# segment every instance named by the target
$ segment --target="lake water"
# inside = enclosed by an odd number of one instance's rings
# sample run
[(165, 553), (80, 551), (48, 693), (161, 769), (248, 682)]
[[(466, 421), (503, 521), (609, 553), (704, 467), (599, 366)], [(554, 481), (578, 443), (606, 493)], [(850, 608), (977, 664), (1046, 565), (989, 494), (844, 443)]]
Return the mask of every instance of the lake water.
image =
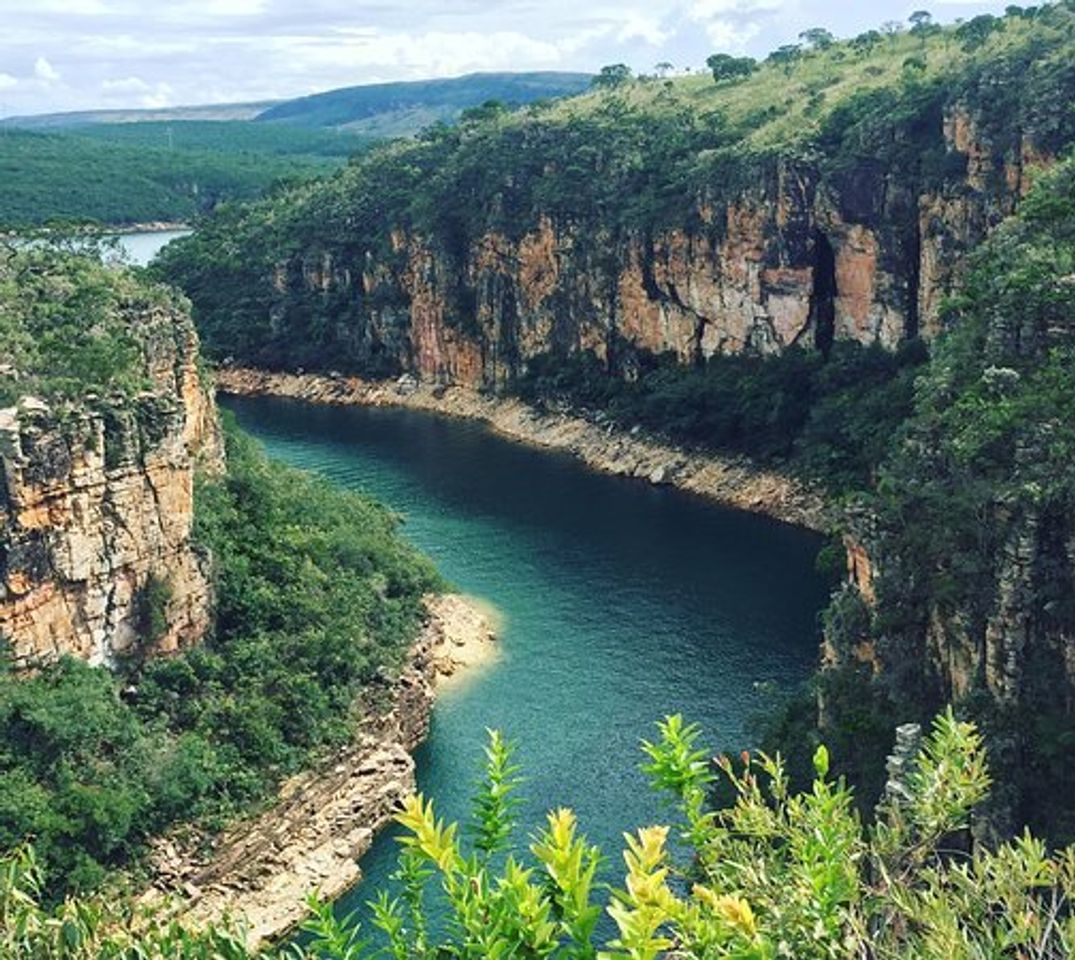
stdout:
[(119, 244), (129, 262), (139, 266), (146, 266), (165, 245), (178, 238), (190, 234), (190, 230), (161, 231), (130, 233), (116, 235)]
[[(573, 806), (587, 835), (610, 852), (610, 880), (620, 873), (621, 833), (666, 817), (639, 772), (639, 739), (652, 736), (654, 720), (677, 711), (705, 726), (709, 743), (717, 747), (743, 747), (746, 721), (771, 702), (766, 685), (790, 686), (808, 677), (817, 655), (817, 614), (826, 601), (826, 589), (813, 570), (819, 537), (760, 517), (731, 511), (681, 492), (591, 472), (573, 459), (506, 442), (480, 425), (406, 410), (319, 407), (277, 399), (228, 399), (224, 403), (275, 457), (381, 500), (405, 516), (404, 535), (433, 559), (457, 589), (490, 601), (502, 614), (502, 659), (444, 693), (436, 706), (430, 738), (417, 755), (420, 786), (449, 818), (464, 817), (480, 766), (486, 728), (498, 728), (517, 741), (525, 775), (522, 840), (555, 805)], [(368, 879), (342, 903), (346, 909), (362, 903), (394, 867), (396, 843), (384, 835), (362, 863)]]

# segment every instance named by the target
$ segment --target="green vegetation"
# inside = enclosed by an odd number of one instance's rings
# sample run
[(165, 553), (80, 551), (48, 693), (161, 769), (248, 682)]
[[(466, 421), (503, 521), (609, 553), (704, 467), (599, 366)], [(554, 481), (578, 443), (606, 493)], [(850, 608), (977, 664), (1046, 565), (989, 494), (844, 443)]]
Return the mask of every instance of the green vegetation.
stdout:
[(20, 395), (31, 394), (53, 400), (72, 400), (90, 393), (107, 396), (118, 393), (130, 395), (148, 386), (139, 333), (132, 325), (132, 317), (158, 307), (171, 307), (177, 303), (176, 295), (165, 287), (148, 284), (131, 273), (110, 269), (94, 258), (45, 246), (19, 250), (0, 245), (0, 341), (5, 347), (0, 366), (0, 405), (10, 404)]
[(259, 125), (281, 125), (310, 128), (326, 127), (341, 128), (372, 138), (389, 138), (413, 136), (432, 124), (453, 122), (467, 109), (489, 101), (495, 101), (514, 106), (575, 94), (585, 89), (590, 81), (589, 75), (577, 73), (536, 72), (532, 73), (481, 73), (455, 78), (365, 85), (333, 90), (276, 104), (258, 116)]
[(556, 403), (603, 413), (625, 429), (637, 424), (690, 444), (744, 453), (762, 462), (779, 463), (826, 484), (831, 491), (841, 492), (865, 488), (891, 442), (892, 433), (912, 413), (914, 377), (928, 357), (923, 344), (913, 340), (894, 353), (877, 346), (866, 348), (854, 343), (836, 343), (828, 355), (796, 348), (772, 358), (738, 355), (713, 357), (701, 368), (685, 370), (674, 358), (646, 358), (633, 381), (609, 375), (607, 367), (591, 354), (579, 354), (565, 361), (548, 354), (535, 359), (511, 389), (538, 407)]
[[(210, 826), (268, 796), (281, 778), (316, 760), (326, 748), (348, 741), (353, 732), (355, 699), (376, 675), (397, 668), (423, 617), (422, 596), (440, 583), (430, 565), (399, 540), (396, 519), (379, 505), (268, 461), (249, 439), (229, 428), (227, 476), (203, 479), (197, 493), (196, 539), (215, 556), (218, 610), (215, 634), (203, 645), (172, 658), (124, 665), (117, 675), (69, 659), (27, 678), (0, 672), (0, 850), (34, 839), (49, 895), (93, 888), (103, 882), (107, 869), (132, 862), (148, 838), (177, 822), (196, 819)], [(146, 629), (152, 631), (165, 583), (147, 589)]]
[[(276, 132), (244, 134), (233, 147), (224, 145), (248, 124), (173, 124), (132, 125), (130, 130), (109, 127), (80, 129), (77, 133), (41, 133), (10, 129), (0, 130), (0, 178), (5, 186), (0, 195), (0, 227), (13, 228), (57, 220), (92, 221), (109, 224), (191, 220), (225, 200), (256, 198), (277, 182), (320, 176), (344, 162), (343, 149), (330, 153), (323, 135), (295, 134), (295, 149), (284, 150), (285, 137)], [(169, 149), (163, 128), (172, 127), (175, 149)], [(351, 146), (358, 150), (364, 143), (351, 138)], [(347, 143), (346, 139), (337, 141), (342, 149)]]
[[(822, 747), (813, 754), (813, 784), (801, 794), (791, 791), (779, 757), (745, 757), (742, 766), (723, 756), (714, 766), (698, 743), (698, 730), (673, 716), (660, 725), (660, 739), (644, 746), (651, 783), (670, 798), (674, 826), (648, 826), (625, 837), (623, 886), (606, 887), (607, 862), (599, 849), (587, 843), (571, 810), (550, 811), (545, 827), (532, 836), (525, 852), (518, 849), (513, 811), (519, 781), (510, 746), (491, 733), (486, 774), (475, 800), (467, 845), (458, 826), (437, 819), (433, 804), (415, 796), (398, 817), (404, 829), (397, 896), (383, 889), (374, 904), (374, 922), (388, 942), (380, 949), (370, 949), (360, 929), (314, 901), (307, 946), (282, 951), (297, 960), (357, 960), (361, 958), (508, 957), (610, 960), (653, 960), (661, 956), (748, 960), (837, 960), (895, 958), (942, 960), (1021, 957), (1061, 960), (1075, 951), (1075, 848), (1052, 856), (1030, 834), (993, 850), (965, 847), (966, 830), (991, 785), (981, 738), (973, 725), (959, 721), (942, 714), (869, 829), (863, 826), (844, 782), (830, 779), (828, 752)], [(69, 903), (51, 913), (37, 903), (39, 884), (31, 856), (23, 851), (0, 863), (0, 945), (12, 959), (141, 957), (242, 958), (250, 955), (228, 930), (191, 935), (151, 917), (133, 921), (100, 902)], [(718, 775), (734, 796), (729, 806), (712, 811), (705, 800)], [(427, 902), (435, 895), (447, 905), (447, 924), (434, 924)], [(596, 925), (605, 913), (616, 931), (606, 944)]]

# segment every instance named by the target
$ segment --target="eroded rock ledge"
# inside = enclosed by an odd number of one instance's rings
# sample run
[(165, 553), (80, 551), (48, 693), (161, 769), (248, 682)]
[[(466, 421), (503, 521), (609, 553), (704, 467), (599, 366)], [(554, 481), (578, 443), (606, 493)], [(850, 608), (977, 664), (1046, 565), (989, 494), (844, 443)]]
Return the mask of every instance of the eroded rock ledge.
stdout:
[(158, 840), (152, 855), (153, 886), (142, 898), (147, 905), (171, 901), (171, 911), (183, 922), (195, 926), (208, 925), (227, 918), (244, 923), (251, 946), (283, 937), (304, 919), (309, 894), (335, 900), (362, 878), (358, 861), (407, 796), (415, 791), (415, 766), (411, 753), (427, 736), (438, 678), (459, 675), (463, 668), (489, 658), (493, 637), (491, 620), (471, 599), (454, 594), (428, 598), (429, 621), (409, 651), (405, 667), (398, 677), (369, 689), (355, 708), (362, 720), (354, 741), (321, 766), (286, 781), (275, 805), (212, 839), (199, 835)]
[(655, 484), (668, 484), (730, 506), (814, 530), (827, 529), (827, 509), (821, 494), (794, 479), (761, 468), (742, 457), (726, 457), (694, 451), (633, 431), (627, 432), (568, 413), (543, 413), (517, 399), (493, 397), (464, 387), (424, 384), (410, 378), (388, 383), (325, 375), (276, 373), (246, 368), (227, 368), (217, 372), (218, 390), (237, 396), (270, 395), (338, 405), (401, 406), (483, 421), (500, 434), (517, 441), (571, 453), (592, 468), (612, 474), (639, 478)]

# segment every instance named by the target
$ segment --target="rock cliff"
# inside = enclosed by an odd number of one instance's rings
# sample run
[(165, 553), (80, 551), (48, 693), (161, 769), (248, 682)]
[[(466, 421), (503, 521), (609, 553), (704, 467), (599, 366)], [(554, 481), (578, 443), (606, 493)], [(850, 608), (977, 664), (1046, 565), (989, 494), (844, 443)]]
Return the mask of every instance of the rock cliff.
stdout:
[[(1068, 756), (1075, 710), (1075, 527), (1071, 508), (1075, 479), (1072, 469), (1075, 318), (1075, 217), (1075, 167), (1067, 160), (1040, 181), (1020, 212), (976, 252), (964, 287), (953, 332), (936, 347), (932, 361), (916, 384), (917, 407), (882, 468), (877, 488), (847, 512), (848, 583), (830, 610), (826, 632), (826, 660), (830, 667), (867, 665), (872, 687), (903, 717), (921, 718), (949, 701), (980, 718), (992, 738), (994, 771), (1006, 786), (994, 796), (1002, 829), (1039, 816), (1039, 825), (1075, 833), (1075, 820), (1059, 798), (1070, 795)], [(861, 709), (862, 700), (842, 705), (852, 715)]]
[(701, 193), (682, 225), (624, 230), (542, 214), (521, 235), (486, 227), (472, 236), (451, 239), (462, 251), (446, 252), (447, 237), (396, 227), (385, 251), (323, 242), (276, 264), (271, 312), (275, 332), (301, 327), (312, 311), (323, 311), (331, 336), (339, 341), (339, 365), (413, 371), (430, 380), (488, 387), (510, 380), (537, 354), (590, 350), (628, 377), (639, 355), (671, 353), (688, 366), (720, 353), (775, 353), (794, 345), (823, 346), (835, 339), (894, 346), (912, 336), (934, 337), (940, 328), (940, 305), (958, 281), (968, 252), (1013, 210), (1035, 171), (1051, 163), (1050, 148), (1031, 131), (987, 131), (976, 111), (956, 102), (936, 118), (934, 135), (947, 165), (959, 175), (932, 182), (880, 162), (864, 162), (845, 169), (778, 156), (757, 159), (748, 186), (730, 200)]
[(211, 600), (208, 560), (192, 544), (194, 465), (200, 461), (211, 470), (223, 463), (215, 407), (197, 365), (198, 341), (188, 315), (178, 308), (157, 306), (132, 316), (128, 322), (138, 344), (148, 389), (128, 397), (87, 397), (83, 402), (49, 404), (28, 395), (0, 413), (0, 634), (12, 647), (17, 667), (28, 667), (69, 654), (100, 665), (150, 649), (167, 652), (199, 640), (209, 625)]

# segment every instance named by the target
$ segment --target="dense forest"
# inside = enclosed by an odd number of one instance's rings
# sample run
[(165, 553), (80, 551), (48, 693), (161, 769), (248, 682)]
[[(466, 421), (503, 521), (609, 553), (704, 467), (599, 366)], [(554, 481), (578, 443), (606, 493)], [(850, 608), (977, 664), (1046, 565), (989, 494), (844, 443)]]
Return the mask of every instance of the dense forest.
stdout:
[(292, 131), (285, 133), (236, 121), (95, 126), (72, 132), (39, 133), (12, 129), (0, 129), (0, 172), (5, 186), (0, 196), (0, 227), (9, 229), (55, 221), (92, 221), (112, 225), (161, 221), (186, 223), (225, 201), (257, 198), (277, 183), (319, 176), (346, 162), (347, 155), (364, 147), (366, 141), (346, 135)]

